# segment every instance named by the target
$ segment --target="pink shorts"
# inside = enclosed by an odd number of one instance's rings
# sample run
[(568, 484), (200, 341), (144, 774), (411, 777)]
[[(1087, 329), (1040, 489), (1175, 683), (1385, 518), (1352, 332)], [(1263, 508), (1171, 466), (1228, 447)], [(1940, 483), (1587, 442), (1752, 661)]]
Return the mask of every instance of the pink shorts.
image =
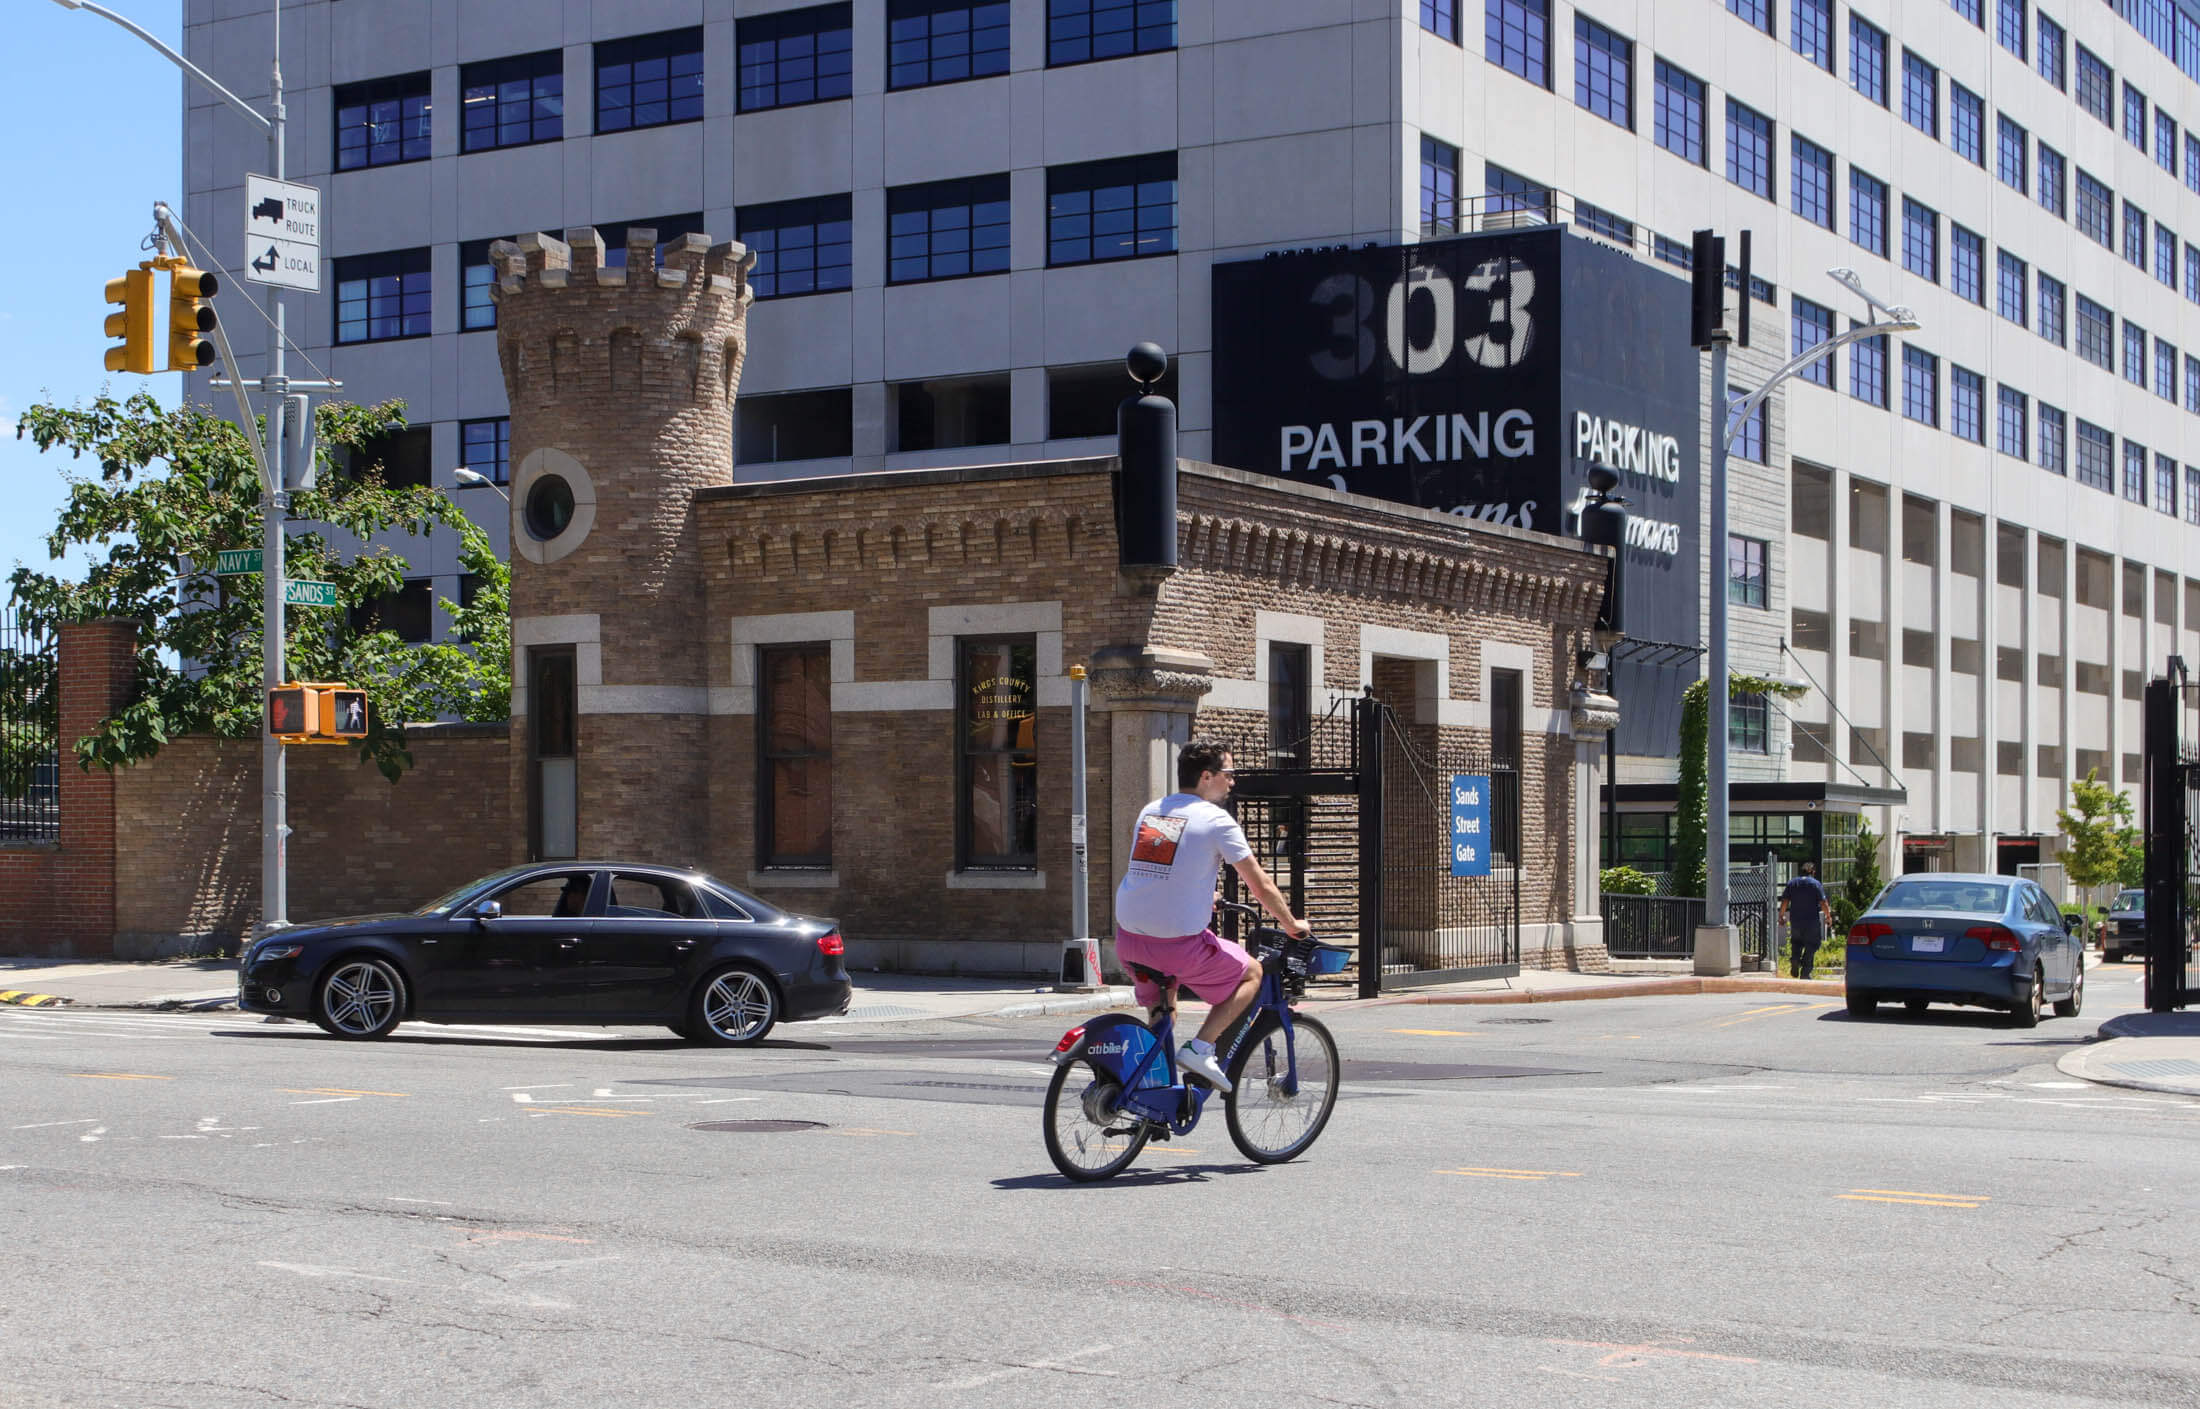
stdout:
[[(1243, 946), (1216, 935), (1211, 929), (1180, 938), (1159, 938), (1130, 932), (1119, 927), (1116, 932), (1117, 960), (1127, 972), (1133, 962), (1174, 977), (1195, 995), (1211, 1004), (1226, 1000), (1257, 963)], [(1143, 978), (1134, 976), (1135, 997), (1141, 1005), (1151, 1007), (1160, 1000), (1161, 988)]]

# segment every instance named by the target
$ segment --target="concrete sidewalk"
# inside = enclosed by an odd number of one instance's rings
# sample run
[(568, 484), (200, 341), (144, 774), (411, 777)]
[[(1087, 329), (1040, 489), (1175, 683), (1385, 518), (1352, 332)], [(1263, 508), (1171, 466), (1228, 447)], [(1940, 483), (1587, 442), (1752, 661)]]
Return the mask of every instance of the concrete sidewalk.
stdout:
[(2098, 1041), (2064, 1055), (2055, 1065), (2065, 1074), (2095, 1083), (2172, 1094), (2200, 1096), (2200, 1012), (2184, 1011), (2166, 1014), (2124, 1013), (2101, 1024)]

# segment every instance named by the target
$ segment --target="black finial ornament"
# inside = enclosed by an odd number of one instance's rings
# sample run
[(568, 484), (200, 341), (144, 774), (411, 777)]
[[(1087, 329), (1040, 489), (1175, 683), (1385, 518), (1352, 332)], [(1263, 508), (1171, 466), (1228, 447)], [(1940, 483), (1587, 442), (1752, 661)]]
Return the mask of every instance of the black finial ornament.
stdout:
[(1173, 570), (1177, 563), (1176, 491), (1177, 487), (1177, 412), (1174, 404), (1155, 390), (1168, 371), (1168, 355), (1160, 345), (1151, 341), (1137, 343), (1126, 356), (1126, 366), (1141, 392), (1120, 402), (1118, 413), (1118, 468), (1116, 491), (1119, 564), (1126, 568)]
[(1130, 375), (1140, 386), (1142, 393), (1151, 394), (1153, 386), (1161, 381), (1167, 372), (1168, 360), (1166, 352), (1159, 344), (1149, 341), (1141, 341), (1128, 351), (1126, 362)]

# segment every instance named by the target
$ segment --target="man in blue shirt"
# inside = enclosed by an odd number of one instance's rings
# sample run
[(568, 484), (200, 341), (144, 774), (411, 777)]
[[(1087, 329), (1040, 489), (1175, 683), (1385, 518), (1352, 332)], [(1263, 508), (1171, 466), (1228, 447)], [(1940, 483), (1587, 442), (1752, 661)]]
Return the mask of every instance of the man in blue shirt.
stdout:
[(1784, 887), (1780, 899), (1780, 917), (1788, 927), (1791, 975), (1797, 978), (1810, 978), (1814, 970), (1818, 949), (1835, 920), (1826, 891), (1815, 875), (1815, 862), (1805, 860), (1801, 865), (1801, 873)]

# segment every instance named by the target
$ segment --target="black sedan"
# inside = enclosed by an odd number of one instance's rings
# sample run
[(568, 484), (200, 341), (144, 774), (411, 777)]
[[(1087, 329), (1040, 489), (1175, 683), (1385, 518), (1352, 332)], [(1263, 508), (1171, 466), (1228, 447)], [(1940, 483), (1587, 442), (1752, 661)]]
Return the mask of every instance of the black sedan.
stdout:
[(852, 1000), (842, 938), (835, 921), (787, 913), (703, 874), (674, 868), (604, 862), (544, 862), (507, 869), (470, 883), (414, 911), (300, 925), (256, 941), (240, 966), (239, 1007), (249, 1012), (309, 1018), (335, 1037), (383, 1038), (406, 1018), (493, 1023), (544, 1022), (602, 1025), (664, 1024), (691, 1041), (713, 1045), (753, 1045), (779, 1023), (844, 1014)]

